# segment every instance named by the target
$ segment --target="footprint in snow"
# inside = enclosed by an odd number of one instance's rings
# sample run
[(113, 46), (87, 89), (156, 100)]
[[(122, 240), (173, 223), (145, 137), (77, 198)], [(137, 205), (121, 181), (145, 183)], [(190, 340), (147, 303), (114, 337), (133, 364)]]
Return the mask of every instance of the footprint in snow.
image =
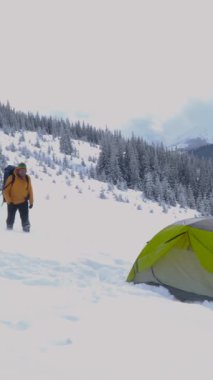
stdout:
[(64, 318), (65, 319), (72, 322), (77, 322), (81, 319), (77, 316), (73, 315), (65, 315)]
[(67, 339), (64, 339), (57, 341), (54, 342), (54, 345), (59, 346), (67, 346), (73, 344), (72, 340), (69, 338), (65, 338)]
[(1, 323), (8, 327), (8, 328), (19, 331), (24, 331), (30, 328), (30, 324), (28, 322), (24, 321), (13, 322), (11, 321), (2, 320)]

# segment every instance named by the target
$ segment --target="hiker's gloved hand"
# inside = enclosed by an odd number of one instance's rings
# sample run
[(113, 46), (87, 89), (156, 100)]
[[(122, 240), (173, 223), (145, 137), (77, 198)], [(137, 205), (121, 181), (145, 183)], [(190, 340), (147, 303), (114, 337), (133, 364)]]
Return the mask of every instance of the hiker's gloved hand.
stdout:
[(30, 206), (29, 204), (29, 209), (32, 209), (33, 208), (33, 204), (31, 204)]

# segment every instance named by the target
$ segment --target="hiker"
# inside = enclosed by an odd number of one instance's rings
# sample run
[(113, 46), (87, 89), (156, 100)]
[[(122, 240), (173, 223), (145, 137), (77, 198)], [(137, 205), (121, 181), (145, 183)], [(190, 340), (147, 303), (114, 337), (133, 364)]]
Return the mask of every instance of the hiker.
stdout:
[(8, 214), (6, 222), (8, 230), (12, 230), (15, 219), (15, 214), (18, 209), (20, 216), (22, 224), (23, 231), (30, 232), (29, 211), (33, 206), (33, 193), (31, 181), (30, 177), (26, 174), (27, 172), (27, 168), (25, 163), (20, 163), (15, 169), (12, 175), (7, 178), (5, 185), (3, 189), (3, 195), (5, 200), (7, 204), (7, 208)]

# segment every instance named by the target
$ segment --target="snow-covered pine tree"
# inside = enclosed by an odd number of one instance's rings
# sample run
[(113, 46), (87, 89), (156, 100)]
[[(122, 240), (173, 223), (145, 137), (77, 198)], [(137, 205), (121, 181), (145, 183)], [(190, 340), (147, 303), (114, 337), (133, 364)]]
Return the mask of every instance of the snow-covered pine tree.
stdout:
[(124, 178), (129, 188), (141, 188), (141, 183), (139, 171), (139, 163), (137, 151), (132, 142), (128, 140), (126, 147), (124, 159), (125, 165), (125, 174)]
[(147, 198), (152, 200), (154, 199), (155, 187), (153, 179), (153, 176), (151, 172), (147, 172), (149, 173), (146, 173), (144, 178), (143, 185), (143, 189), (144, 193)]
[(188, 204), (187, 203), (187, 194), (186, 189), (182, 184), (178, 184), (177, 189), (177, 201), (180, 205), (182, 208), (186, 208)]
[(73, 152), (73, 147), (71, 142), (70, 135), (68, 129), (64, 127), (61, 131), (60, 142), (60, 149), (61, 153), (63, 153), (67, 155), (71, 155)]

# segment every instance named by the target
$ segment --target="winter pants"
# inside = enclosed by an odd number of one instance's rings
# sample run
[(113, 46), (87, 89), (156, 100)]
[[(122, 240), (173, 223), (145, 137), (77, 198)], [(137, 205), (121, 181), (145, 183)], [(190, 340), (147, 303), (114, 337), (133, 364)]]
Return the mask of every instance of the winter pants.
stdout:
[(18, 209), (20, 216), (21, 220), (23, 229), (25, 231), (29, 231), (30, 227), (29, 216), (29, 212), (28, 201), (25, 202), (20, 204), (8, 204), (7, 206), (8, 212), (8, 216), (6, 221), (8, 230), (9, 229), (12, 229), (15, 219), (16, 212)]

